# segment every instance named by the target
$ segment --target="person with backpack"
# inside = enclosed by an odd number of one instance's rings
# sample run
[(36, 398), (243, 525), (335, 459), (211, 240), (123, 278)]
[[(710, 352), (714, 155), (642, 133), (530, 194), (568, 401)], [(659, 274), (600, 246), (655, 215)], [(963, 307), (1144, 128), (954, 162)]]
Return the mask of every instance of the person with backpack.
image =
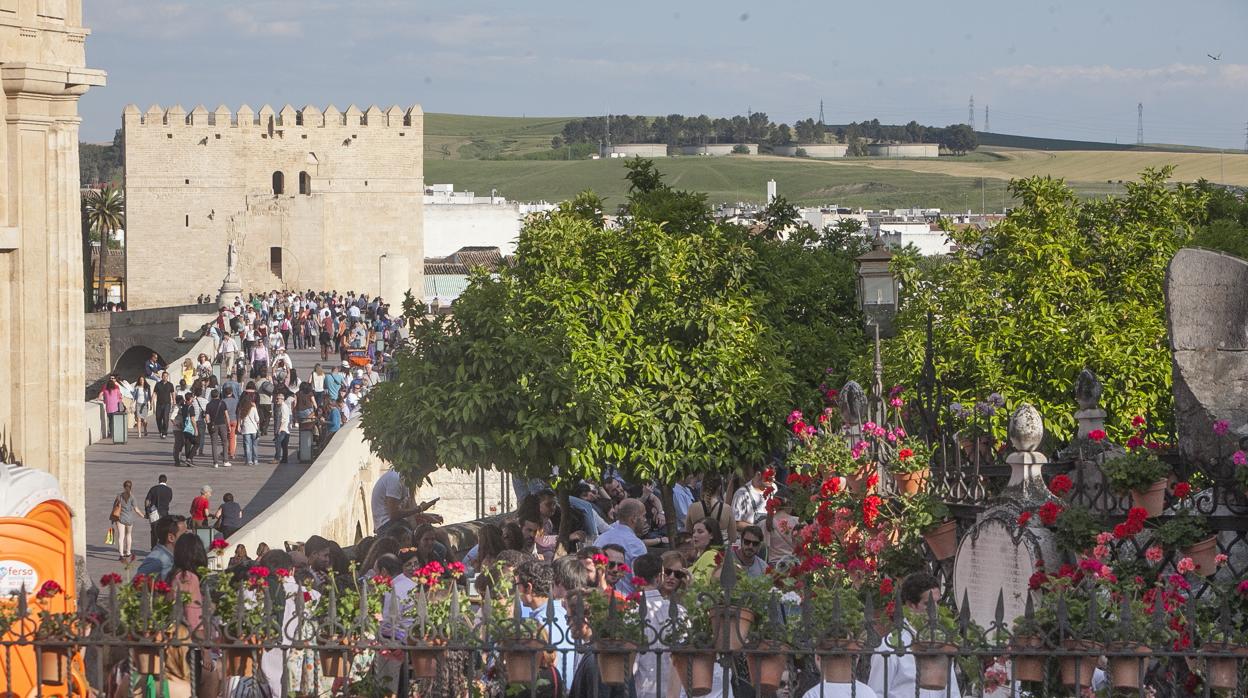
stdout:
[(229, 431), (231, 422), (228, 405), (221, 397), (219, 390), (212, 390), (212, 397), (207, 406), (206, 411), (213, 467), (231, 467), (231, 463), (227, 459), (227, 452), (229, 437)]
[(196, 421), (190, 405), (183, 395), (178, 394), (176, 398), (174, 425), (174, 444), (173, 453), (175, 466), (182, 467), (184, 459), (186, 467), (194, 467), (193, 455), (197, 439)]

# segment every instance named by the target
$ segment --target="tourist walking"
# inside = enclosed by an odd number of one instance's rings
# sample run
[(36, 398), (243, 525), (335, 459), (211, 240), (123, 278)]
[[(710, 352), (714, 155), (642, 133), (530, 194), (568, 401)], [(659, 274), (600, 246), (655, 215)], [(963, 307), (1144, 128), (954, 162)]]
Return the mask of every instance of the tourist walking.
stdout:
[(282, 393), (276, 393), (273, 398), (274, 438), (275, 453), (272, 463), (288, 463), (288, 452), (292, 415), (290, 403)]
[(162, 371), (153, 389), (155, 400), (155, 418), (158, 430), (162, 439), (167, 438), (169, 427), (170, 414), (173, 404), (174, 385), (170, 382), (168, 371)]
[(133, 530), (137, 519), (145, 516), (144, 512), (138, 508), (132, 493), (132, 481), (127, 480), (123, 482), (123, 490), (116, 496), (110, 516), (119, 555), (119, 560), (123, 562), (133, 561), (135, 557), (132, 550), (133, 536)]
[(259, 411), (254, 402), (254, 391), (246, 391), (238, 404), (238, 430), (242, 439), (245, 465), (258, 465), (257, 440), (260, 427)]
[(222, 371), (222, 376), (232, 376), (234, 375), (238, 349), (237, 343), (233, 335), (227, 332), (223, 336), (219, 350), (219, 354), (221, 359)]
[(212, 399), (207, 405), (206, 410), (213, 467), (232, 467), (227, 455), (230, 422), (229, 410), (224, 400), (221, 399), (219, 391), (212, 390)]
[(186, 467), (194, 467), (193, 457), (198, 439), (198, 428), (191, 403), (180, 394), (176, 398), (176, 408), (174, 416), (174, 442), (173, 453), (175, 466), (182, 467), (184, 459)]
[(135, 424), (141, 438), (146, 437), (148, 432), (148, 421), (153, 397), (151, 387), (145, 376), (139, 376), (134, 388)]
[(158, 476), (158, 482), (150, 488), (145, 497), (144, 508), (146, 517), (152, 525), (151, 538), (151, 548), (155, 547), (158, 541), (156, 533), (156, 522), (169, 516), (169, 507), (171, 503), (173, 494), (171, 487), (167, 484), (167, 477), (164, 473)]
[(98, 395), (98, 399), (104, 403), (106, 414), (108, 415), (107, 422), (107, 434), (109, 438), (113, 438), (113, 420), (110, 415), (118, 413), (124, 412), (123, 398), (121, 389), (119, 384), (114, 376), (110, 375), (107, 379), (105, 384)]

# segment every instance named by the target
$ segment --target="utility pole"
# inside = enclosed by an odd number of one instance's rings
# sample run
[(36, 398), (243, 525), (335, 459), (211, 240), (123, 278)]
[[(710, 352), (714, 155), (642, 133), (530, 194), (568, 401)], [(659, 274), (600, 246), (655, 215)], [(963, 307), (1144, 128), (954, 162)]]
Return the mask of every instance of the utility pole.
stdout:
[(971, 94), (970, 98), (968, 110), (968, 121), (969, 125), (974, 132), (975, 129), (975, 111), (974, 98)]
[(990, 121), (989, 106), (985, 104), (985, 109), (984, 132), (991, 132), (990, 125)]
[(1143, 145), (1144, 141), (1143, 118), (1143, 104), (1141, 102), (1137, 104), (1137, 145)]
[(821, 98), (820, 102), (818, 122), (820, 126), (825, 125), (824, 106), (824, 102)]

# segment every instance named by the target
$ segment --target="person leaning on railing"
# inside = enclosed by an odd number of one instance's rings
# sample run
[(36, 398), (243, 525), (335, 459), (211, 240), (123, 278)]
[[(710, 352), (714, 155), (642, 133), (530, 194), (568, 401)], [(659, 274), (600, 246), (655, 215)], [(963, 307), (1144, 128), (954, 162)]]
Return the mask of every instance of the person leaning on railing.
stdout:
[[(915, 642), (914, 629), (907, 620), (900, 631), (900, 643), (894, 633), (887, 633), (872, 656), (868, 685), (881, 698), (936, 698), (961, 695), (954, 670), (954, 663), (950, 664), (948, 690), (917, 689), (917, 672), (915, 656), (910, 652), (901, 652)], [(940, 583), (934, 576), (925, 572), (915, 572), (902, 579), (900, 587), (900, 597), (907, 610), (916, 613), (927, 614), (930, 605), (940, 605)]]

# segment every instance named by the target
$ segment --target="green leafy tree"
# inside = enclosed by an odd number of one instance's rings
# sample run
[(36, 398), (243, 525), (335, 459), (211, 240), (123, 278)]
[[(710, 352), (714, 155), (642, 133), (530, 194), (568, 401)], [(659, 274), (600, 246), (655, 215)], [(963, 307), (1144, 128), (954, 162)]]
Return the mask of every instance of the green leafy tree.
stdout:
[(1144, 171), (1139, 182), (1128, 184), (1126, 196), (1082, 203), (1063, 181), (1041, 176), (1011, 182), (1011, 192), (1023, 202), (1000, 224), (983, 230), (973, 227), (947, 231), (957, 250), (946, 264), (921, 266), (916, 255), (900, 254), (893, 262), (903, 288), (898, 337), (887, 342), (887, 365), (894, 381), (914, 386), (922, 369), (927, 312), (934, 316), (933, 353), (937, 377), (952, 391), (952, 399), (973, 402), (996, 390), (1016, 403), (1032, 402), (1046, 418), (1046, 429), (1060, 438), (1072, 436), (1074, 427), (1071, 385), (1081, 368), (1091, 368), (1105, 383), (1103, 402), (1112, 429), (1123, 435), (1130, 433), (1133, 415), (1152, 414), (1154, 427), (1163, 431), (1172, 415), (1170, 356), (1167, 343), (1163, 288), (1166, 266), (1202, 216), (1205, 196), (1188, 186), (1169, 187), (1170, 168)]
[(777, 444), (791, 378), (785, 354), (770, 325), (759, 321), (761, 299), (752, 284), (755, 250), (738, 229), (710, 224), (709, 210), (693, 215), (701, 197), (669, 189), (649, 161), (632, 161), (629, 174), (632, 193), (619, 227), (602, 226), (600, 203), (587, 194), (551, 213), (530, 218), (519, 238), (514, 262), (494, 277), (478, 273), (455, 304), (453, 317), (420, 318), (413, 331), (411, 349), (398, 355), (399, 380), (377, 386), (362, 425), (373, 449), (414, 480), (422, 480), (440, 466), (465, 469), (494, 465), (517, 476), (554, 478), (562, 497), (575, 479), (600, 477), (605, 467), (614, 466), (636, 479), (670, 483), (693, 472), (723, 471), (762, 460)]
[(937, 142), (943, 147), (955, 154), (963, 154), (975, 150), (978, 146), (978, 138), (973, 129), (968, 124), (955, 124), (941, 130)]

